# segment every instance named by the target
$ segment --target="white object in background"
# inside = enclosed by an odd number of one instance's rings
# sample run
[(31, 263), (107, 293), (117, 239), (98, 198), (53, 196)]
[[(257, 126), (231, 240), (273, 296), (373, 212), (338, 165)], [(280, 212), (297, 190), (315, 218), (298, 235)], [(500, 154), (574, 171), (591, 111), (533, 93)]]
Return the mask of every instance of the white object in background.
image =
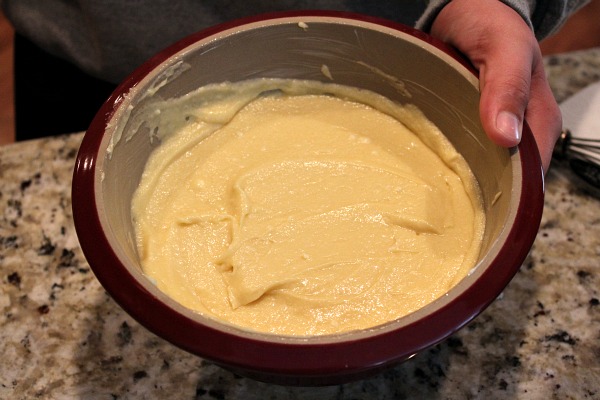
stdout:
[(564, 129), (569, 129), (574, 137), (580, 137), (600, 139), (600, 81), (588, 86), (577, 93), (560, 104), (560, 108), (563, 116), (563, 125)]
[(600, 81), (585, 88), (560, 104), (560, 108), (563, 116), (563, 135), (557, 146), (562, 146), (562, 156), (567, 156), (570, 167), (579, 177), (596, 189), (600, 189)]

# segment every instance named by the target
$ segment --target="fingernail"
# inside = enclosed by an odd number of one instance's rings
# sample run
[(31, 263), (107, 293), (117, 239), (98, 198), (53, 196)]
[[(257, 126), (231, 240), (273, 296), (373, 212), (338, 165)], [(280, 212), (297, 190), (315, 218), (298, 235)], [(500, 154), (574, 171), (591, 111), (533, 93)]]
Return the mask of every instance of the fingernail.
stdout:
[(510, 112), (506, 111), (501, 111), (498, 115), (496, 121), (496, 127), (501, 133), (504, 137), (514, 143), (515, 145), (519, 143), (521, 139), (521, 135), (522, 127), (520, 119), (514, 114)]

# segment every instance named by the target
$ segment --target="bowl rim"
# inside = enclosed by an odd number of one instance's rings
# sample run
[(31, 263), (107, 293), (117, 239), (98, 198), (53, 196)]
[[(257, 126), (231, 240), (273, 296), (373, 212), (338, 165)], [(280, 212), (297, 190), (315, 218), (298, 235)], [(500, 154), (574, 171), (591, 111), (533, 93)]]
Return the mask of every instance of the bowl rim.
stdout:
[(442, 341), (468, 323), (486, 308), (500, 294), (516, 273), (529, 252), (537, 233), (541, 219), (544, 194), (543, 171), (536, 144), (528, 125), (524, 124), (522, 139), (515, 152), (529, 154), (533, 157), (520, 157), (522, 183), (514, 224), (507, 233), (505, 243), (487, 268), (477, 279), (478, 285), (468, 287), (454, 299), (420, 320), (412, 321), (399, 329), (381, 330), (372, 335), (343, 335), (350, 339), (321, 341), (300, 338), (296, 340), (265, 340), (258, 335), (236, 335), (235, 330), (221, 330), (199, 322), (165, 304), (134, 277), (121, 262), (104, 233), (96, 199), (98, 154), (108, 124), (129, 91), (166, 60), (196, 42), (232, 29), (259, 22), (270, 23), (298, 18), (310, 23), (310, 18), (324, 18), (347, 23), (370, 23), (409, 35), (440, 50), (463, 66), (477, 78), (477, 70), (454, 49), (421, 31), (396, 22), (355, 13), (332, 11), (288, 11), (258, 15), (234, 20), (210, 27), (186, 37), (152, 57), (124, 80), (102, 106), (96, 115), (85, 135), (78, 153), (73, 174), (72, 201), (74, 224), (84, 254), (98, 280), (116, 302), (146, 328), (184, 350), (235, 370), (255, 371), (258, 379), (273, 375), (289, 383), (302, 382), (344, 382), (353, 377), (409, 358), (417, 353)]

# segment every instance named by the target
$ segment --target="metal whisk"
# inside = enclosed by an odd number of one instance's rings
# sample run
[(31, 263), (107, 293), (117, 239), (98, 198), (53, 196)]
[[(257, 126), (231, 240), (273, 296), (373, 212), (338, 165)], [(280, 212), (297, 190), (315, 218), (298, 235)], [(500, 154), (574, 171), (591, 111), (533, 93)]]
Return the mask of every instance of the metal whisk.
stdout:
[(563, 130), (555, 146), (553, 156), (556, 160), (566, 160), (575, 174), (595, 188), (600, 189), (600, 139), (574, 137), (569, 130)]

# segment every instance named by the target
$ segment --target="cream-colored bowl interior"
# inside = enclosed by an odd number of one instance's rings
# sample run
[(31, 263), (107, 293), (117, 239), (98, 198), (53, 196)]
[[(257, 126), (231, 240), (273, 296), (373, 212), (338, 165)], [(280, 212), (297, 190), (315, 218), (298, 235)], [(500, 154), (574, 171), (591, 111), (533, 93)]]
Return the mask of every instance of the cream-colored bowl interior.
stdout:
[[(137, 107), (155, 95), (165, 99), (181, 96), (205, 84), (262, 77), (310, 79), (331, 82), (330, 78), (322, 72), (325, 65), (334, 82), (372, 90), (398, 102), (415, 104), (440, 128), (469, 163), (481, 187), (487, 220), (484, 241), (479, 263), (472, 273), (446, 296), (414, 314), (404, 318), (407, 323), (450, 301), (476, 280), (477, 276), (494, 257), (503, 242), (506, 227), (511, 226), (516, 208), (512, 202), (519, 198), (521, 177), (519, 154), (497, 146), (488, 139), (479, 122), (478, 104), (479, 100), (478, 80), (466, 67), (434, 46), (398, 30), (362, 21), (351, 21), (329, 17), (312, 17), (308, 20), (294, 17), (254, 23), (226, 30), (189, 45), (153, 70), (126, 95), (109, 122), (101, 147), (96, 169), (96, 200), (101, 223), (111, 245), (122, 262), (147, 289), (179, 311), (219, 329), (232, 329), (183, 309), (158, 291), (142, 273), (136, 252), (130, 210), (132, 195), (138, 184), (148, 156), (158, 144), (146, 129), (133, 122)], [(395, 321), (390, 329), (405, 322)]]

